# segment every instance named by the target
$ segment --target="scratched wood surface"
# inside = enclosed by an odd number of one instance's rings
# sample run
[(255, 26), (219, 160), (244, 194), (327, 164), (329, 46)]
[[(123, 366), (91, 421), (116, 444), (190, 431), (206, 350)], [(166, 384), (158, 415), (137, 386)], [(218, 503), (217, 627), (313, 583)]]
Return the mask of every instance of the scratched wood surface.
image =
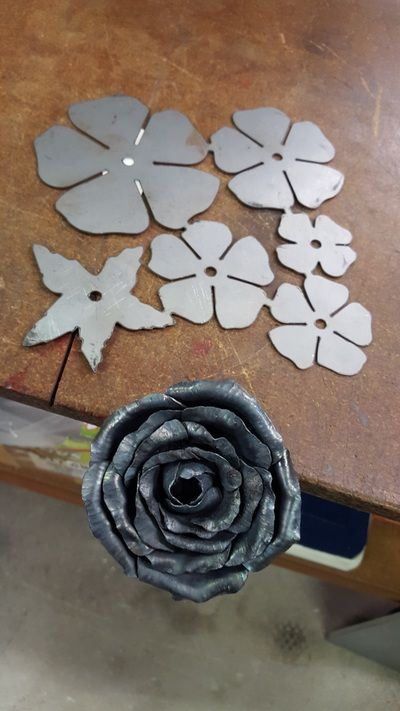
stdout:
[[(398, 137), (399, 90), (398, 71), (399, 24), (397, 2), (327, 0), (319, 4), (315, 0), (270, 2), (259, 1), (143, 2), (100, 0), (60, 0), (50, 6), (45, 0), (18, 1), (0, 6), (2, 61), (1, 137), (3, 166), (0, 174), (2, 225), (0, 382), (5, 393), (96, 422), (121, 404), (185, 378), (234, 377), (260, 400), (282, 432), (292, 453), (305, 490), (400, 519), (398, 396), (399, 375), (398, 206), (400, 147)], [(40, 242), (96, 272), (105, 259), (129, 245), (148, 245), (152, 237), (163, 230), (152, 225), (145, 235), (97, 237), (79, 234), (54, 211), (53, 204), (60, 192), (41, 184), (36, 174), (31, 140), (54, 123), (66, 123), (66, 108), (73, 102), (116, 93), (132, 94), (155, 109), (174, 108), (188, 114), (205, 137), (228, 123), (232, 110), (269, 105), (285, 110), (294, 120), (314, 120), (338, 149), (334, 164), (347, 178), (342, 192), (320, 210), (353, 232), (358, 259), (341, 282), (350, 288), (351, 300), (363, 303), (373, 314), (374, 344), (367, 349), (368, 362), (361, 374), (347, 379), (317, 366), (302, 372), (275, 352), (266, 335), (274, 321), (265, 309), (253, 326), (243, 331), (222, 331), (214, 321), (200, 327), (177, 319), (177, 326), (162, 331), (131, 333), (118, 328), (108, 346), (99, 372), (93, 376), (80, 353), (76, 337), (69, 353), (69, 337), (48, 345), (25, 350), (21, 345), (22, 336), (55, 298), (41, 284), (31, 253), (31, 243)], [(204, 217), (227, 222), (236, 238), (253, 233), (268, 249), (276, 279), (267, 292), (272, 296), (281, 281), (296, 281), (296, 276), (275, 262), (277, 212), (246, 209), (224, 187), (227, 179), (223, 175), (219, 197)], [(135, 294), (157, 307), (159, 279), (142, 269)], [(203, 168), (218, 174), (208, 157)]]

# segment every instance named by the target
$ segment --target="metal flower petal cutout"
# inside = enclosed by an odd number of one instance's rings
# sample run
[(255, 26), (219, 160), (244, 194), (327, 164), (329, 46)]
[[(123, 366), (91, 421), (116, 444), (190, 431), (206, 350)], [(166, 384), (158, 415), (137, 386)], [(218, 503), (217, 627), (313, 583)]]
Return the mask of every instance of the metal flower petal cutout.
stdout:
[(207, 144), (189, 120), (179, 112), (168, 110), (153, 114), (146, 124), (149, 109), (136, 99), (126, 96), (113, 96), (71, 105), (68, 116), (79, 131), (56, 124), (35, 140), (39, 176), (48, 185), (58, 188), (71, 188), (56, 201), (56, 208), (71, 224), (82, 231), (99, 234), (114, 233), (140, 233), (149, 226), (149, 208), (157, 223), (172, 229), (182, 228), (190, 218), (208, 208), (215, 198), (220, 183), (216, 177), (188, 166), (199, 163), (209, 151)]
[(148, 267), (154, 272), (163, 277), (174, 281), (160, 288), (159, 295), (165, 310), (195, 323), (204, 323), (210, 320), (214, 311), (214, 300), (216, 317), (223, 328), (244, 328), (253, 323), (263, 305), (267, 305), (267, 296), (261, 287), (270, 283), (274, 277), (269, 265), (269, 259), (266, 251), (254, 237), (248, 236), (240, 239), (232, 245), (232, 235), (227, 226), (221, 223), (209, 221), (199, 221), (189, 226), (182, 235), (183, 241), (177, 237), (167, 234), (160, 235), (154, 239), (151, 246), (152, 257)]
[(314, 227), (308, 216), (303, 213), (287, 213), (282, 218), (278, 230), (280, 236), (294, 244), (279, 246), (276, 251), (280, 262), (291, 269), (304, 274), (309, 274), (319, 264), (324, 272), (334, 277), (342, 276), (356, 259), (356, 254), (353, 249), (348, 246), (352, 239), (351, 233), (337, 224), (327, 216), (321, 215), (316, 218)]
[(214, 133), (211, 140), (216, 165), (226, 173), (238, 173), (228, 184), (233, 193), (244, 203), (252, 207), (286, 209), (293, 205), (295, 196), (298, 202), (310, 208), (316, 208), (324, 201), (335, 196), (340, 191), (345, 177), (335, 169), (321, 164), (329, 162), (335, 156), (334, 148), (321, 131), (314, 123), (306, 121), (295, 123), (291, 126), (289, 117), (281, 111), (273, 108), (256, 108), (258, 109), (238, 111), (233, 114), (233, 122), (237, 128), (223, 128)]
[(33, 250), (46, 287), (61, 296), (35, 325), (24, 338), (23, 345), (30, 346), (50, 341), (78, 328), (82, 345), (81, 349), (94, 372), (102, 359), (102, 349), (110, 337), (117, 323), (131, 330), (162, 328), (174, 323), (171, 316), (141, 302), (130, 293), (136, 282), (136, 276), (143, 247), (127, 248), (114, 257), (109, 257), (100, 273), (96, 276), (84, 269), (79, 262), (51, 252), (45, 246), (35, 245)]
[(345, 306), (349, 293), (345, 286), (328, 280), (322, 277), (312, 275), (305, 279), (304, 286), (310, 305), (299, 288), (290, 284), (284, 284), (279, 287), (271, 306), (271, 313), (279, 321), (288, 325), (278, 327), (269, 332), (269, 336), (276, 349), (283, 355), (292, 360), (301, 370), (310, 367), (315, 359), (321, 365), (343, 375), (353, 375), (360, 371), (366, 360), (366, 356), (358, 346), (366, 346), (372, 341), (370, 313), (359, 303), (351, 303)]

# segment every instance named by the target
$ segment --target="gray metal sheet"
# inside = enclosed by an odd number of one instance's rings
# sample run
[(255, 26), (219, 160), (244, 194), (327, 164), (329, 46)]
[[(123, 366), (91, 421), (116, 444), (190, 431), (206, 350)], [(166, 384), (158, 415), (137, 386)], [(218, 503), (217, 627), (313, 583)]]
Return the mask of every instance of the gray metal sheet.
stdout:
[(268, 254), (259, 242), (252, 236), (245, 237), (232, 244), (232, 235), (228, 227), (220, 222), (200, 221), (189, 226), (182, 234), (182, 239), (169, 234), (160, 235), (154, 239), (151, 245), (152, 257), (148, 267), (155, 273), (172, 281), (160, 288), (159, 294), (165, 310), (196, 323), (205, 323), (213, 316), (215, 301), (215, 312), (220, 325), (226, 328), (244, 328), (254, 322), (262, 306), (266, 305), (268, 300), (264, 290), (260, 287), (267, 285), (273, 280), (273, 274), (270, 268)]
[(355, 260), (357, 255), (352, 248), (348, 246), (352, 239), (351, 233), (337, 224), (326, 215), (320, 215), (316, 218), (314, 226), (308, 215), (301, 213), (294, 214), (290, 212), (282, 217), (278, 230), (280, 236), (291, 243), (277, 247), (277, 255), (281, 263), (297, 272), (307, 275), (318, 266), (327, 274), (334, 277), (339, 277), (344, 275), (348, 268)]
[(24, 338), (23, 345), (30, 346), (46, 342), (78, 329), (81, 342), (81, 349), (94, 372), (101, 361), (104, 346), (111, 336), (117, 323), (131, 330), (158, 328), (174, 324), (171, 316), (141, 302), (130, 293), (135, 284), (137, 271), (140, 265), (142, 247), (130, 248), (125, 249), (116, 256), (108, 258), (99, 275), (94, 275), (84, 269), (79, 262), (51, 252), (45, 246), (35, 245), (33, 250), (46, 287), (61, 296), (35, 325)]
[(233, 121), (238, 130), (226, 127), (215, 132), (211, 139), (211, 147), (217, 167), (225, 171), (238, 174), (228, 182), (229, 187), (240, 200), (251, 207), (286, 209), (292, 206), (296, 197), (299, 203), (311, 208), (316, 208), (324, 201), (336, 195), (342, 187), (345, 178), (340, 172), (324, 164), (333, 159), (335, 153), (334, 148), (321, 131), (314, 123), (307, 121), (294, 123), (290, 129), (290, 119), (281, 111), (268, 107), (239, 111), (233, 113)]
[[(370, 659), (376, 662), (400, 671), (400, 610), (388, 615), (333, 631), (328, 635), (327, 639), (334, 644)], [(381, 706), (378, 701), (377, 706)]]
[(140, 233), (149, 226), (149, 210), (159, 224), (173, 229), (184, 227), (189, 219), (208, 208), (215, 198), (220, 182), (215, 176), (188, 166), (198, 163), (207, 155), (208, 145), (186, 116), (176, 111), (168, 110), (153, 114), (145, 125), (148, 108), (132, 97), (114, 96), (72, 105), (69, 111), (70, 119), (85, 135), (66, 126), (53, 126), (35, 140), (39, 176), (46, 184), (59, 188), (71, 188), (56, 201), (57, 210), (75, 227), (84, 231), (99, 234), (112, 233)]
[(305, 279), (304, 284), (307, 300), (301, 289), (292, 284), (281, 284), (270, 306), (272, 314), (276, 320), (287, 325), (276, 327), (269, 332), (269, 336), (274, 346), (281, 354), (290, 359), (301, 369), (309, 368), (315, 360), (321, 365), (343, 375), (353, 375), (360, 371), (366, 360), (365, 353), (358, 347), (367, 345), (372, 341), (371, 326), (371, 314), (360, 304), (355, 302), (346, 305), (349, 295), (348, 289), (343, 285), (313, 274)]

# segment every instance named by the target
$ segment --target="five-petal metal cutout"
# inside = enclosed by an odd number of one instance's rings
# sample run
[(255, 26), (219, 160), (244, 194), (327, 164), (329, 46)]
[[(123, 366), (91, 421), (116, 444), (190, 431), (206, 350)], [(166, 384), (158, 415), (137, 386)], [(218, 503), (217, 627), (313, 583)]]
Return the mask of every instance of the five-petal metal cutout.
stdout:
[(61, 296), (35, 325), (24, 338), (23, 345), (30, 346), (50, 341), (78, 328), (82, 345), (81, 349), (94, 372), (102, 359), (102, 350), (106, 342), (110, 338), (117, 323), (131, 330), (162, 328), (174, 323), (170, 315), (159, 311), (148, 305), (142, 303), (130, 293), (136, 282), (136, 276), (143, 247), (129, 248), (125, 249), (116, 256), (108, 258), (102, 270), (98, 275), (94, 275), (85, 270), (78, 261), (68, 259), (58, 254), (50, 252), (45, 246), (35, 245), (33, 250), (46, 287)]
[(306, 121), (295, 123), (290, 127), (290, 119), (283, 112), (273, 108), (259, 108), (251, 110), (236, 111), (233, 115), (234, 128), (223, 127), (212, 136), (211, 143), (216, 165), (225, 172), (237, 174), (228, 184), (233, 193), (244, 203), (252, 207), (287, 209), (293, 205), (295, 196), (300, 203), (310, 208), (316, 208), (324, 201), (335, 196), (341, 189), (344, 179), (342, 174), (329, 166), (321, 165), (330, 161), (335, 156), (334, 148), (321, 131), (314, 123)]
[(305, 278), (304, 288), (312, 308), (299, 288), (291, 284), (284, 284), (279, 287), (271, 305), (271, 313), (279, 321), (288, 325), (277, 327), (269, 332), (269, 336), (276, 349), (283, 355), (292, 360), (301, 370), (310, 367), (316, 359), (319, 364), (343, 375), (353, 375), (360, 371), (366, 360), (366, 356), (358, 346), (367, 346), (371, 341), (371, 315), (360, 303), (351, 303), (345, 306), (349, 293), (345, 286), (315, 275)]
[(321, 215), (316, 218), (314, 227), (308, 216), (303, 213), (287, 213), (282, 218), (278, 230), (281, 237), (293, 243), (289, 245), (282, 245), (277, 248), (277, 254), (281, 263), (296, 271), (307, 275), (319, 264), (324, 272), (334, 277), (342, 276), (355, 260), (357, 255), (352, 248), (348, 246), (352, 239), (351, 233), (337, 224), (327, 216)]
[(220, 182), (215, 176), (187, 166), (199, 163), (207, 155), (207, 144), (185, 115), (175, 111), (166, 110), (152, 115), (147, 124), (148, 108), (136, 99), (126, 96), (113, 96), (71, 105), (68, 116), (79, 131), (56, 124), (35, 140), (39, 175), (44, 182), (56, 188), (71, 188), (56, 201), (56, 208), (71, 224), (82, 231), (99, 234), (112, 233), (140, 233), (149, 226), (148, 207), (158, 223), (171, 229), (183, 228), (190, 218), (208, 208), (215, 198)]
[(244, 328), (254, 322), (262, 306), (269, 302), (262, 287), (270, 283), (274, 277), (269, 265), (268, 253), (254, 237), (248, 236), (240, 239), (232, 245), (232, 235), (228, 227), (221, 223), (209, 221), (199, 221), (189, 226), (182, 235), (184, 241), (172, 235), (164, 234), (155, 238), (151, 244), (152, 257), (148, 267), (158, 275), (174, 281), (161, 287), (159, 294), (165, 310), (195, 323), (204, 323), (210, 320), (214, 311), (214, 302), (216, 317), (223, 328)]

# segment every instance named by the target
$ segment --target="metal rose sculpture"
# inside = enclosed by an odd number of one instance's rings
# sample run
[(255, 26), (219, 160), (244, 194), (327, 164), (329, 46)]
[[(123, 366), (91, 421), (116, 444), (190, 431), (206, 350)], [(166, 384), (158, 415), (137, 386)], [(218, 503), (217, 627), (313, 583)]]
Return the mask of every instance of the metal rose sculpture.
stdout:
[(300, 513), (300, 493), (297, 479), (281, 437), (256, 400), (232, 380), (187, 382), (174, 385), (164, 394), (153, 394), (119, 409), (107, 419), (93, 445), (90, 466), (84, 477), (82, 493), (92, 532), (121, 565), (127, 575), (171, 592), (174, 598), (203, 602), (216, 595), (237, 592), (244, 584), (250, 571), (258, 571), (299, 539)]

